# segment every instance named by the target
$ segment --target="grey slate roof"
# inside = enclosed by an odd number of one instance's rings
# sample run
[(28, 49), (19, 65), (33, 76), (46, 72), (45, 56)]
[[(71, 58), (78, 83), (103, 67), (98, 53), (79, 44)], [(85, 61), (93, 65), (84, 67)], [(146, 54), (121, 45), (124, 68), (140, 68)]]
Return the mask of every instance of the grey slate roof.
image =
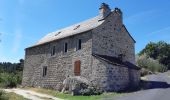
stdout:
[(104, 20), (98, 21), (100, 20), (100, 16), (97, 16), (95, 17), (80, 23), (73, 25), (69, 27), (65, 27), (67, 28), (61, 29), (59, 30), (48, 34), (41, 39), (34, 45), (32, 47), (46, 43), (52, 41), (64, 38), (70, 36), (84, 32), (95, 28), (100, 25), (104, 22)]
[(139, 67), (135, 65), (130, 62), (126, 61), (124, 62), (118, 58), (116, 57), (104, 55), (95, 54), (91, 54), (95, 57), (100, 58), (100, 59), (115, 65), (122, 65), (122, 67), (126, 67), (132, 69), (139, 70), (142, 68), (139, 68)]

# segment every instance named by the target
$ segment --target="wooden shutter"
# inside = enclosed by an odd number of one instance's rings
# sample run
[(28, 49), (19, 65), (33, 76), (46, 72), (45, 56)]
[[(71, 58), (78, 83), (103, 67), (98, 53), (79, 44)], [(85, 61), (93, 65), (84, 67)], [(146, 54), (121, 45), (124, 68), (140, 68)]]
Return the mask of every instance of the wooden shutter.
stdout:
[(80, 70), (81, 64), (80, 59), (79, 61), (75, 61), (74, 66), (74, 72), (75, 76), (80, 76), (80, 72), (81, 68)]

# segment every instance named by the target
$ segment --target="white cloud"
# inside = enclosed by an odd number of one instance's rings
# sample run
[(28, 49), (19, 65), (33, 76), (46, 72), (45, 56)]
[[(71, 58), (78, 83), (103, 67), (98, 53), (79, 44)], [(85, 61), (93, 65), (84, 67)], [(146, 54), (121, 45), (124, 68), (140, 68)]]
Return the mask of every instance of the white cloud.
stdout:
[(17, 52), (20, 46), (22, 38), (22, 30), (21, 29), (17, 29), (15, 32), (15, 34), (13, 44), (12, 52), (15, 53)]
[(147, 10), (149, 11), (145, 11), (137, 13), (131, 16), (125, 18), (125, 22), (128, 23), (132, 24), (133, 23), (141, 22), (142, 20), (142, 22), (150, 20), (152, 20), (153, 16), (159, 12), (156, 10)]
[(168, 34), (170, 30), (170, 26), (168, 27), (166, 27), (162, 29), (160, 29), (150, 33), (150, 36), (156, 34), (160, 34), (158, 33), (163, 34), (164, 34), (168, 32)]

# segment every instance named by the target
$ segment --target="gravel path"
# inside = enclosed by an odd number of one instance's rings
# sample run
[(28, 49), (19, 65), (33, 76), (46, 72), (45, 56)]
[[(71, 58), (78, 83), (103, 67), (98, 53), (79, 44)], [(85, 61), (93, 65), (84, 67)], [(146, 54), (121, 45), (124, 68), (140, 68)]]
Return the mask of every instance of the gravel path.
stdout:
[(32, 100), (64, 100), (62, 99), (56, 98), (56, 97), (45, 94), (39, 93), (32, 91), (28, 90), (16, 89), (4, 89), (4, 91), (8, 92), (12, 92), (22, 96), (27, 99)]

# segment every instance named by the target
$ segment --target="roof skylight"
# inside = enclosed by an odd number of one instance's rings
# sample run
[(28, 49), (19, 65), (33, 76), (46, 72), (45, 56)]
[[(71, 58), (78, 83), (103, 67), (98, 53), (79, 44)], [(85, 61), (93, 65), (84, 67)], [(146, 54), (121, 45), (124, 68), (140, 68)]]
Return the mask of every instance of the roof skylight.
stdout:
[(56, 33), (55, 36), (59, 35), (61, 32), (62, 31), (60, 31)]
[(74, 29), (75, 30), (79, 28), (80, 26), (81, 25), (77, 25)]

